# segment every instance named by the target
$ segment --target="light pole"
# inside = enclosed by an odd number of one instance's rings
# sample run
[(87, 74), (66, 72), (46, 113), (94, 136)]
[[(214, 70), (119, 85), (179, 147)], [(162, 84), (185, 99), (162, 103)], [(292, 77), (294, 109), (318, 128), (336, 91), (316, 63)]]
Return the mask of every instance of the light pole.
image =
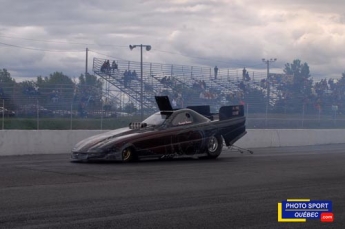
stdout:
[(267, 68), (267, 77), (266, 81), (267, 85), (267, 110), (269, 106), (270, 90), (269, 75), (269, 65), (271, 62), (275, 62), (277, 59), (277, 58), (266, 60), (264, 57), (262, 60), (265, 64), (266, 62)]
[(143, 121), (143, 53), (142, 48), (145, 47), (146, 47), (146, 50), (149, 51), (151, 50), (151, 45), (145, 45), (139, 44), (141, 45), (129, 45), (129, 47), (131, 50), (137, 47), (138, 46), (140, 46), (141, 60), (140, 62), (141, 66), (141, 84), (140, 101), (141, 117), (141, 121)]

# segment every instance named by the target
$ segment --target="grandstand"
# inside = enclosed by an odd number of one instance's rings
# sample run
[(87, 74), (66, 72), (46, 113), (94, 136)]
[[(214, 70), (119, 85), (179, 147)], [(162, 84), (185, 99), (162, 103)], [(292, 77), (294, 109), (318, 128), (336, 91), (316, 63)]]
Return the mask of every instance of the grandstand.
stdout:
[[(193, 66), (149, 63), (143, 62), (143, 105), (144, 109), (151, 109), (156, 107), (154, 99), (154, 95), (168, 95), (171, 101), (176, 102), (176, 107), (185, 107), (189, 105), (211, 104), (216, 108), (222, 105), (250, 102), (254, 104), (258, 102), (257, 97), (252, 97), (245, 91), (254, 90), (262, 91), (263, 96), (265, 91), (260, 85), (259, 81), (253, 79), (244, 83), (237, 70), (219, 69), (217, 77), (214, 76), (213, 69), (208, 67), (199, 67)], [(124, 94), (139, 107), (140, 101), (141, 89), (140, 62), (115, 60), (118, 69), (114, 69), (109, 65), (105, 67), (107, 60), (105, 59), (93, 58), (93, 69), (94, 73), (116, 87), (116, 89)], [(275, 95), (270, 103), (274, 104)], [(129, 77), (129, 74), (135, 72), (137, 73)], [(260, 81), (260, 76), (256, 78)]]

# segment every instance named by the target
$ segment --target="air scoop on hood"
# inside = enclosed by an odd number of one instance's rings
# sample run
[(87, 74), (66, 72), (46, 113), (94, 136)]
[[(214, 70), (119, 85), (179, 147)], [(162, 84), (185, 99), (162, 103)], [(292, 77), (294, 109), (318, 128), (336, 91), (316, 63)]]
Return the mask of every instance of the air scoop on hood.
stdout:
[(138, 129), (147, 127), (147, 124), (146, 123), (136, 122), (132, 122), (129, 124), (129, 128), (132, 129)]

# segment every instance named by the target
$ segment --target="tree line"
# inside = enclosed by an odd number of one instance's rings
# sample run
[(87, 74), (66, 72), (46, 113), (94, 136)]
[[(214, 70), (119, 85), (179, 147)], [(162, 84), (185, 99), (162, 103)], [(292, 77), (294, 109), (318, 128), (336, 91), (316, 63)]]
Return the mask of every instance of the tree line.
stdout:
[(93, 107), (98, 107), (102, 106), (102, 92), (103, 82), (95, 76), (90, 74), (80, 75), (77, 82), (70, 77), (60, 72), (55, 72), (46, 77), (38, 76), (37, 75), (36, 80), (25, 80), (21, 82), (17, 82), (6, 69), (0, 69), (0, 99), (6, 102), (5, 106), (10, 109), (17, 109), (21, 106), (23, 106), (36, 103), (37, 100), (40, 105), (49, 107), (57, 106), (61, 109), (70, 109), (72, 101), (77, 106), (84, 103)]
[(290, 79), (282, 82), (278, 82), (276, 87), (279, 93), (277, 101), (275, 104), (276, 111), (283, 107), (287, 108), (292, 112), (298, 112), (305, 107), (309, 107), (315, 110), (321, 111), (327, 109), (332, 106), (337, 107), (338, 110), (345, 112), (345, 73), (342, 73), (341, 79), (325, 78), (321, 79), (320, 81), (314, 82), (311, 76), (309, 67), (307, 63), (303, 63), (298, 58), (291, 63), (285, 64), (284, 69), (285, 77)]

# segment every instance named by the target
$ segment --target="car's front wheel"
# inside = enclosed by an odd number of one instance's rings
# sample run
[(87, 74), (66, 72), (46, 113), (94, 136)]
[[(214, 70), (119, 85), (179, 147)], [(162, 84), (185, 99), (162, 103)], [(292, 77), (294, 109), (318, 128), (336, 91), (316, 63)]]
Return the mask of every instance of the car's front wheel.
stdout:
[(134, 150), (132, 148), (128, 147), (129, 148), (125, 148), (122, 152), (122, 161), (124, 162), (128, 162), (133, 161), (135, 156), (134, 154)]
[(214, 159), (218, 157), (221, 153), (223, 146), (223, 140), (221, 136), (219, 135), (215, 135), (217, 136), (212, 136), (208, 139), (206, 152), (207, 154), (207, 158), (211, 158)]

